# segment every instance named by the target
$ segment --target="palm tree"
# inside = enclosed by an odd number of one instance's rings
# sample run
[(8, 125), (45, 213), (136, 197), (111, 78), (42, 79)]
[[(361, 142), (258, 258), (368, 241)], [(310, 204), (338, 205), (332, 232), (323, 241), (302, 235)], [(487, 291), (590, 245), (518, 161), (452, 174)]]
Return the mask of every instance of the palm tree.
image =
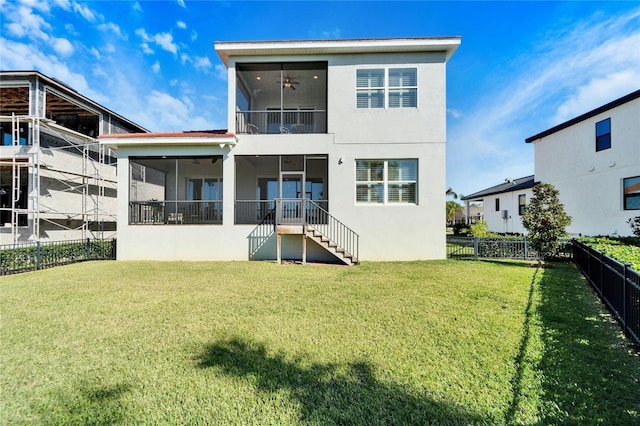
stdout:
[(453, 199), (457, 199), (458, 198), (458, 194), (450, 187), (446, 190), (446, 196), (452, 196)]

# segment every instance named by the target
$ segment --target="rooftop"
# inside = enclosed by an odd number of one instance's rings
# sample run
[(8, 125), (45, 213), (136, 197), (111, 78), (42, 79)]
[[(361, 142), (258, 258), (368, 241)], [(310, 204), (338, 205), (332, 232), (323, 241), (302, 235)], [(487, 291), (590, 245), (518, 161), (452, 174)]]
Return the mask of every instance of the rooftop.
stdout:
[(302, 40), (274, 41), (238, 41), (224, 42), (218, 41), (214, 43), (215, 49), (226, 66), (228, 66), (228, 59), (232, 56), (263, 56), (286, 55), (312, 55), (362, 53), (395, 53), (418, 52), (445, 52), (448, 60), (461, 43), (461, 36), (443, 36), (441, 37), (386, 38), (346, 39)]
[(463, 200), (478, 201), (487, 196), (510, 192), (531, 188), (536, 185), (534, 175), (514, 179), (505, 178), (505, 182), (460, 198)]

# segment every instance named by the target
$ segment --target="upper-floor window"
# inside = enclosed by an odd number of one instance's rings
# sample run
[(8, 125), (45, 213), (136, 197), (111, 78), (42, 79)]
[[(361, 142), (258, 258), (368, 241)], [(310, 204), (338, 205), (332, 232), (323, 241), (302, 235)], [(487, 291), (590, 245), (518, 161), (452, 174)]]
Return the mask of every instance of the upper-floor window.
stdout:
[(363, 203), (387, 204), (394, 203), (417, 204), (417, 183), (418, 163), (417, 159), (404, 159), (398, 160), (356, 160), (356, 203)]
[(358, 109), (411, 108), (417, 108), (417, 68), (376, 68), (374, 69), (358, 69), (356, 79), (356, 104)]
[(611, 120), (612, 119), (608, 118), (604, 120), (596, 123), (596, 151), (599, 151), (611, 148)]
[(500, 200), (501, 199), (497, 198), (495, 200), (495, 211), (500, 211)]
[(623, 204), (624, 210), (640, 210), (640, 176), (631, 177), (623, 179)]
[(526, 207), (526, 194), (520, 194), (518, 197), (518, 213), (519, 215), (523, 215)]

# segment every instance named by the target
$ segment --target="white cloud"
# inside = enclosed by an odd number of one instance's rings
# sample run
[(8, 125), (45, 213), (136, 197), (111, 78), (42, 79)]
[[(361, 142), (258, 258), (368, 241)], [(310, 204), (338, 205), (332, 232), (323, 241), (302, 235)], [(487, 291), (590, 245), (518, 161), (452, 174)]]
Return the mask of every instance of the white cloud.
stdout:
[(160, 70), (160, 65), (159, 61), (156, 61), (151, 67), (153, 72), (156, 74), (159, 74)]
[(91, 89), (83, 75), (70, 70), (67, 64), (63, 63), (56, 57), (52, 55), (47, 55), (40, 51), (32, 44), (22, 43), (0, 38), (0, 46), (2, 50), (2, 58), (3, 68), (18, 70), (38, 70), (47, 75), (59, 79), (84, 95), (89, 97), (99, 102), (104, 98)]
[(83, 18), (90, 22), (95, 22), (96, 20), (96, 16), (95, 14), (88, 6), (80, 4), (76, 2), (73, 2), (72, 5), (74, 12), (76, 12), (80, 14)]
[(198, 37), (198, 35), (197, 31), (193, 30), (190, 37), (191, 41), (196, 41)]
[(182, 29), (186, 29), (187, 28), (187, 24), (186, 23), (182, 21), (178, 21), (176, 24), (177, 27)]
[(147, 33), (145, 29), (139, 27), (135, 32), (144, 42), (142, 45), (144, 53), (151, 54), (155, 52), (149, 47), (148, 43), (152, 42), (159, 46), (164, 50), (168, 51), (172, 53), (177, 54), (178, 47), (173, 41), (173, 36), (169, 33), (158, 33), (152, 36)]
[(53, 43), (53, 47), (55, 51), (59, 54), (63, 56), (68, 56), (72, 54), (74, 50), (73, 46), (69, 40), (62, 38), (54, 38)]
[(148, 43), (145, 42), (141, 44), (141, 45), (143, 52), (143, 53), (148, 54), (154, 54), (155, 52), (153, 49), (152, 50), (148, 44)]
[(633, 88), (640, 88), (640, 68), (636, 69), (627, 69), (619, 72), (615, 72), (600, 78), (595, 78), (589, 81), (586, 85), (579, 88), (576, 93), (568, 98), (557, 108), (557, 112), (552, 121), (559, 123), (566, 121), (598, 107), (625, 95), (633, 91)]
[(14, 8), (9, 8), (6, 14), (6, 20), (10, 22), (6, 26), (10, 35), (18, 37), (28, 37), (33, 39), (46, 40), (50, 37), (46, 34), (51, 30), (51, 25), (46, 22), (42, 16), (33, 13), (33, 9), (26, 6), (21, 6), (16, 9)]
[(159, 33), (154, 36), (154, 42), (158, 45), (163, 49), (169, 52), (176, 54), (178, 49), (176, 44), (173, 42), (173, 38), (171, 34), (167, 33)]
[(212, 68), (212, 64), (209, 59), (208, 57), (199, 57), (197, 55), (194, 61), (194, 67), (197, 69), (205, 71), (210, 69)]
[(109, 31), (113, 33), (119, 37), (125, 39), (127, 38), (125, 34), (123, 32), (120, 26), (112, 22), (106, 22), (108, 23), (99, 24), (97, 27), (100, 31), (104, 32), (108, 32)]
[(228, 71), (224, 64), (217, 64), (215, 67), (215, 75), (221, 80), (226, 81), (228, 77)]
[(116, 48), (113, 44), (109, 43), (108, 43), (104, 45), (103, 50), (104, 52), (108, 53), (112, 53), (116, 52)]
[(181, 7), (186, 8), (186, 5), (184, 0), (177, 0), (177, 2)]
[(140, 2), (136, 0), (132, 4), (132, 10), (138, 13), (143, 12), (142, 6), (141, 6)]

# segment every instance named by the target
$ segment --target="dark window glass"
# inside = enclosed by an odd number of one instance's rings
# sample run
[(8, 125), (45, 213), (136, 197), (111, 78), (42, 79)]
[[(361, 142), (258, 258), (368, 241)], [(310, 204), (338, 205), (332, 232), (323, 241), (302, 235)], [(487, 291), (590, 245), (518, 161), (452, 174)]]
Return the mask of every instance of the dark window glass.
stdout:
[(611, 148), (611, 119), (610, 118), (596, 123), (596, 151), (599, 151)]

